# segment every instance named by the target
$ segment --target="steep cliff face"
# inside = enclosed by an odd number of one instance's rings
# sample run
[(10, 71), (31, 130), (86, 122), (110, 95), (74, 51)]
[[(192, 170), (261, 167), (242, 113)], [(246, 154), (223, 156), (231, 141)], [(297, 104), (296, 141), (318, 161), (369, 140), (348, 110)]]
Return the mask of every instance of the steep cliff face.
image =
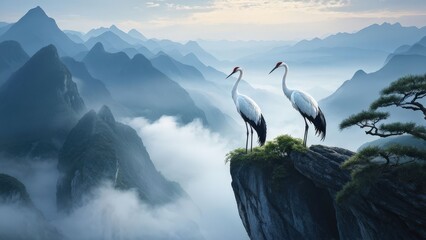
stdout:
[(60, 60), (55, 46), (49, 45), (38, 51), (0, 87), (0, 151), (15, 156), (48, 157), (55, 157), (67, 134), (78, 120), (85, 109), (85, 104), (79, 94), (76, 83), (72, 80), (72, 76), (66, 67)]
[(161, 173), (157, 171), (136, 131), (126, 125), (116, 122), (109, 108), (104, 105), (97, 114), (94, 110), (88, 112), (71, 131), (60, 152), (59, 157), (58, 168), (62, 175), (58, 182), (57, 189), (57, 200), (58, 208), (66, 210), (79, 205), (84, 197), (106, 180), (112, 182), (114, 187), (122, 189), (136, 189), (141, 199), (152, 204), (161, 204), (170, 202), (186, 195), (178, 183), (168, 181)]
[(395, 174), (381, 175), (370, 182), (360, 191), (354, 191), (336, 202), (336, 195), (351, 178), (349, 172), (341, 169), (339, 165), (353, 154), (348, 150), (317, 145), (303, 151), (285, 150), (278, 150), (265, 155), (264, 159), (256, 153), (246, 156), (242, 161), (237, 153), (231, 160), (232, 185), (237, 202), (241, 219), (251, 239), (387, 239), (426, 239), (426, 191), (423, 183), (410, 181)]

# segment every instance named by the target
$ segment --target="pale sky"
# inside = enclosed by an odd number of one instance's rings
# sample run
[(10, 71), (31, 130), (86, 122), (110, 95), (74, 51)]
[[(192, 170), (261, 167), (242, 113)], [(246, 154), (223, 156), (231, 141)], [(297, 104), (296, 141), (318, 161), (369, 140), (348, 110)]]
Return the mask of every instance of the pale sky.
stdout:
[(229, 40), (297, 40), (316, 37), (321, 37), (338, 32), (352, 32), (374, 23), (388, 22), (393, 23), (398, 22), (406, 26), (425, 26), (426, 20), (426, 0), (263, 0), (259, 1), (251, 0), (181, 0), (123, 0), (119, 1), (109, 0), (42, 0), (38, 1), (28, 0), (0, 0), (0, 21), (9, 22), (15, 22), (31, 8), (41, 6), (47, 14), (55, 19), (61, 29), (74, 30), (85, 32), (101, 26), (108, 27), (113, 24), (126, 31), (134, 28), (151, 38), (162, 38), (182, 41), (194, 39)]

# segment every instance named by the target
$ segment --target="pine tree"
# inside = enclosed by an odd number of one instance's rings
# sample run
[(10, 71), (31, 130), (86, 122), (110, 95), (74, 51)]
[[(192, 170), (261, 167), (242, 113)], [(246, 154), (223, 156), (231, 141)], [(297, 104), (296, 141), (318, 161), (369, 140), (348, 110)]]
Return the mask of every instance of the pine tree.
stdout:
[[(378, 111), (378, 109), (392, 106), (404, 109), (421, 112), (426, 120), (426, 109), (421, 101), (426, 95), (426, 75), (420, 76), (408, 76), (400, 78), (381, 91), (379, 98), (371, 104), (370, 109), (350, 116), (341, 122), (340, 127), (341, 130), (354, 126), (366, 129), (365, 133), (370, 135), (382, 137), (383, 138), (392, 136), (408, 134), (420, 139), (426, 141), (426, 127), (412, 122), (404, 123), (397, 122), (389, 123), (381, 123), (390, 117), (389, 112)], [(413, 147), (397, 145), (396, 144), (384, 148), (376, 147), (366, 147), (344, 163), (343, 167), (348, 168), (360, 167), (369, 164), (374, 160), (375, 163), (383, 162), (387, 165), (398, 165), (404, 158), (404, 162), (417, 161), (426, 161), (426, 151), (423, 149), (418, 149)]]

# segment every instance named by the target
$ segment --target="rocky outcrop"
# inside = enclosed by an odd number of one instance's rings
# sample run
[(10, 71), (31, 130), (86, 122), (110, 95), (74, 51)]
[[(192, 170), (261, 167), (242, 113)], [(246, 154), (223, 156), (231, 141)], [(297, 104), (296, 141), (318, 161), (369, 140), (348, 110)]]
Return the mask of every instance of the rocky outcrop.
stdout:
[(0, 239), (22, 240), (29, 239), (35, 239), (58, 240), (65, 238), (49, 223), (38, 209), (34, 206), (26, 189), (23, 183), (11, 176), (0, 173)]
[(111, 182), (115, 188), (124, 189), (134, 189), (138, 192), (141, 199), (150, 204), (161, 204), (170, 202), (186, 195), (178, 183), (169, 181), (160, 173), (156, 169), (151, 160), (149, 155), (135, 130), (128, 126), (115, 121), (114, 117), (108, 107), (104, 106), (97, 113), (93, 110), (88, 112), (71, 131), (60, 152), (59, 157), (58, 168), (62, 175), (58, 182), (57, 191), (57, 203), (59, 208), (66, 210), (80, 204), (84, 196), (88, 195), (96, 188), (106, 181)]
[(59, 150), (68, 133), (78, 120), (85, 109), (85, 104), (79, 94), (76, 83), (72, 81), (72, 76), (66, 67), (60, 60), (55, 46), (50, 45), (41, 49), (35, 54), (0, 87), (0, 151), (13, 156), (48, 157), (56, 157)]
[(27, 192), (25, 187), (20, 181), (13, 177), (5, 174), (0, 173), (0, 203), (4, 204), (5, 203), (17, 203), (21, 205), (33, 206), (32, 202)]
[(403, 180), (394, 174), (383, 175), (361, 190), (348, 195), (344, 200), (336, 202), (336, 195), (351, 178), (350, 173), (340, 168), (341, 163), (350, 157), (353, 153), (344, 149), (316, 145), (305, 151), (291, 151), (283, 154), (278, 151), (264, 159), (237, 161), (231, 161), (232, 186), (234, 191), (242, 221), (251, 239), (354, 239), (426, 239), (426, 191), (423, 183)]

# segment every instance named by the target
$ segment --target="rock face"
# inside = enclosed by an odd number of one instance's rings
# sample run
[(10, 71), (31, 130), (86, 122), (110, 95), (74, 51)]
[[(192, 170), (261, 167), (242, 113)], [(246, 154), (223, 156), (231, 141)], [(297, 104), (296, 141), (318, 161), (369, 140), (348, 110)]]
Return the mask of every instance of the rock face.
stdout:
[(78, 120), (85, 109), (85, 104), (80, 96), (76, 85), (73, 81), (70, 73), (66, 67), (60, 60), (56, 48), (52, 45), (43, 48), (35, 54), (0, 87), (0, 150), (9, 154), (25, 156), (56, 156), (57, 152), (65, 139), (68, 132)]
[(22, 48), (18, 42), (12, 41), (5, 41), (0, 43), (0, 86), (9, 78), (11, 74), (23, 65), (29, 58), (29, 57)]
[(336, 202), (336, 194), (351, 178), (348, 172), (340, 168), (340, 164), (354, 153), (344, 149), (328, 147), (318, 145), (310, 147), (306, 152), (291, 152), (285, 157), (277, 157), (285, 162), (280, 169), (276, 169), (259, 161), (239, 162), (231, 162), (232, 185), (237, 202), (241, 219), (251, 239), (390, 239), (426, 239), (426, 194), (424, 188), (412, 183), (397, 180), (397, 177), (388, 176), (379, 179), (362, 191), (341, 202)]
[(104, 106), (97, 113), (92, 110), (83, 117), (70, 133), (61, 150), (59, 156), (58, 168), (62, 175), (58, 182), (57, 191), (57, 204), (60, 209), (68, 209), (80, 204), (84, 196), (88, 194), (106, 180), (112, 182), (114, 187), (122, 189), (135, 189), (139, 194), (140, 198), (151, 204), (161, 204), (169, 202), (186, 195), (177, 183), (166, 180), (155, 168), (141, 140), (133, 129), (126, 125), (116, 122), (108, 107)]
[(23, 183), (11, 176), (0, 173), (0, 239), (11, 239), (16, 240), (35, 239), (58, 240), (64, 238), (45, 218), (41, 213), (33, 204)]
[(32, 202), (27, 192), (25, 187), (20, 181), (13, 177), (5, 174), (0, 173), (0, 203), (18, 203), (24, 205), (32, 206)]

